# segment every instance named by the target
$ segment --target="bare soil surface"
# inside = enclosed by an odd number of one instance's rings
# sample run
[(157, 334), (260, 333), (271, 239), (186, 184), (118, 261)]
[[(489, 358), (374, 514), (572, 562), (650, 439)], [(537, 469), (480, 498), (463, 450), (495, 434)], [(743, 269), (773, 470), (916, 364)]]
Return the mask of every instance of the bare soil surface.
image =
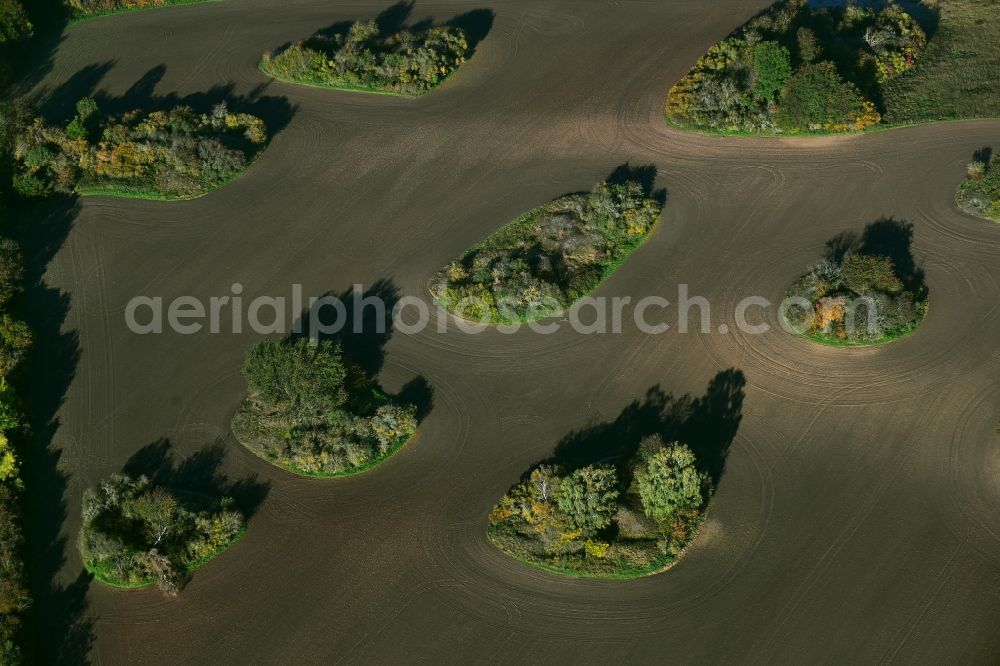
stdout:
[[(55, 112), (95, 89), (112, 97), (187, 96), (218, 86), (288, 100), (288, 121), (244, 177), (200, 200), (166, 203), (92, 197), (35, 222), (26, 235), (42, 282), (31, 291), (39, 333), (33, 418), (42, 449), (29, 462), (32, 531), (47, 544), (32, 555), (39, 597), (37, 633), (48, 661), (163, 664), (639, 661), (720, 662), (995, 662), (1000, 656), (1000, 594), (1000, 437), (994, 431), (1000, 411), (1000, 228), (957, 211), (953, 194), (973, 150), (1000, 140), (1000, 121), (932, 125), (840, 139), (721, 139), (671, 130), (662, 119), (666, 92), (712, 44), (766, 6), (763, 0), (623, 2), (419, 2), (411, 18), (443, 20), (481, 6), (495, 11), (492, 26), (458, 73), (427, 97), (409, 100), (273, 83), (256, 68), (262, 52), (336, 21), (374, 17), (388, 2), (233, 0), (108, 17), (72, 26), (55, 49), (36, 93), (53, 93)], [(299, 479), (256, 458), (233, 440), (227, 426), (246, 389), (238, 370), (255, 333), (135, 335), (125, 326), (124, 307), (135, 295), (211, 297), (242, 283), (245, 297), (289, 295), (295, 282), (310, 296), (388, 280), (398, 293), (430, 301), (425, 285), (441, 266), (522, 212), (566, 193), (585, 190), (624, 162), (655, 165), (669, 198), (658, 230), (595, 295), (676, 298), (678, 282), (713, 303), (713, 326), (728, 323), (730, 333), (646, 335), (627, 322), (621, 335), (458, 333), (394, 334), (372, 354), (381, 384), (391, 393), (421, 374), (433, 389), (433, 404), (413, 441), (371, 473), (335, 481)], [(731, 367), (747, 375), (742, 419), (703, 529), (683, 559), (667, 573), (625, 582), (570, 579), (526, 567), (486, 541), (487, 512), (512, 483), (571, 431), (612, 420), (651, 387), (700, 397), (713, 376)], [(82, 492), (149, 444), (165, 438), (179, 459), (221, 440), (226, 450), (220, 473), (270, 486), (242, 541), (198, 572), (175, 601), (153, 590), (117, 591), (86, 580), (75, 545)], [(861, 228), (884, 215), (914, 223), (914, 254), (925, 270), (932, 306), (922, 327), (902, 341), (875, 349), (827, 349), (782, 332), (772, 310), (763, 336), (736, 332), (732, 312), (740, 298), (757, 294), (776, 302), (836, 233)]]

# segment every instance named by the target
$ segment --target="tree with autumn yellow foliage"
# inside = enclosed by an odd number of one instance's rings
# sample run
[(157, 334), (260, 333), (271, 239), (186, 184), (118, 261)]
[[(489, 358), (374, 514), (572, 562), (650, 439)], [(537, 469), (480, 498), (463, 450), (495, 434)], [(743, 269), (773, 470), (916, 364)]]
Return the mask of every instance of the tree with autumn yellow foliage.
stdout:
[(915, 17), (893, 2), (877, 7), (849, 3), (817, 7), (804, 0), (780, 0), (719, 42), (711, 46), (682, 80), (675, 84), (667, 96), (666, 115), (669, 122), (683, 128), (722, 133), (803, 134), (859, 132), (883, 121), (880, 105), (885, 97), (883, 87), (916, 65), (927, 44), (927, 36)]
[(27, 196), (43, 195), (53, 191), (87, 194), (106, 194), (144, 198), (190, 198), (202, 195), (225, 184), (244, 171), (267, 143), (267, 130), (262, 120), (248, 113), (232, 113), (224, 102), (217, 104), (209, 114), (198, 114), (186, 106), (146, 113), (135, 111), (118, 116), (103, 116), (92, 98), (86, 98), (77, 103), (77, 115), (64, 127), (50, 124), (37, 117), (24, 123), (14, 143), (14, 153), (19, 171), (15, 177), (14, 187)]
[(275, 54), (265, 53), (260, 64), (261, 70), (275, 78), (296, 83), (352, 90), (386, 92), (414, 96), (426, 93), (439, 85), (463, 63), (470, 49), (466, 33), (457, 26), (435, 26), (419, 31), (403, 30), (390, 34), (381, 34), (376, 21), (360, 21), (353, 23), (347, 31), (332, 34), (322, 30), (306, 40), (289, 45)]

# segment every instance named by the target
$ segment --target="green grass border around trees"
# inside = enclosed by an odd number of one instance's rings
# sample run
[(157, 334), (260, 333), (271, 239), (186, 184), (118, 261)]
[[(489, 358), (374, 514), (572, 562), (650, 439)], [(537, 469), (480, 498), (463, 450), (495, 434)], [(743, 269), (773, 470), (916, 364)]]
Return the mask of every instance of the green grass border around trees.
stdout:
[(708, 468), (689, 446), (678, 441), (666, 442), (660, 434), (644, 436), (633, 453), (626, 450), (587, 464), (561, 464), (557, 462), (541, 463), (522, 476), (489, 511), (486, 536), (497, 549), (523, 563), (550, 572), (579, 578), (624, 580), (664, 572), (683, 555), (697, 537), (706, 517), (714, 487)]
[[(82, 197), (112, 197), (151, 201), (189, 201), (199, 199), (220, 190), (244, 176), (259, 159), (270, 143), (270, 137), (254, 156), (247, 162), (244, 168), (234, 173), (212, 189), (186, 196), (180, 195), (174, 196), (143, 188), (123, 186), (112, 187), (84, 186), (76, 187), (72, 193)], [(207, 1), (222, 1), (220, 0), (203, 0)]]
[[(641, 238), (633, 245), (617, 260), (606, 265), (605, 269), (598, 281), (588, 293), (592, 293), (601, 287), (635, 252), (639, 250), (656, 231), (662, 220), (661, 214), (654, 223), (646, 236)], [(471, 324), (483, 324), (491, 326), (525, 324), (538, 321), (543, 321), (560, 315), (557, 314), (547, 314), (537, 317), (523, 317), (516, 319), (504, 318), (495, 322), (484, 322), (463, 318), (447, 307), (446, 303), (434, 295), (432, 285), (428, 289), (435, 302), (445, 308), (451, 316)], [(483, 240), (472, 247), (469, 252), (486, 247)]]
[[(258, 69), (267, 76), (277, 81), (288, 84), (308, 87), (325, 90), (335, 90), (356, 93), (363, 93), (408, 99), (418, 99), (441, 87), (451, 77), (451, 73), (446, 77), (434, 88), (419, 94), (411, 94), (372, 87), (347, 84), (328, 84), (313, 82), (300, 81), (289, 77), (278, 75), (271, 71), (267, 61), (262, 59), (258, 64)], [(222, 1), (220, 0), (205, 0), (209, 1)]]
[(505, 547), (496, 537), (497, 528), (493, 525), (488, 525), (486, 534), (490, 543), (502, 553), (527, 566), (554, 574), (575, 578), (589, 580), (632, 580), (664, 573), (680, 562), (697, 538), (707, 518), (709, 507), (698, 516), (696, 524), (692, 527), (692, 531), (687, 545), (675, 554), (663, 553), (650, 566), (638, 567), (627, 563), (619, 566), (614, 572), (596, 573), (548, 564), (530, 558), (521, 553), (516, 553)]
[(269, 463), (290, 473), (307, 478), (341, 478), (369, 471), (397, 453), (413, 438), (419, 425), (418, 408), (384, 392), (369, 373), (356, 363), (344, 358), (341, 345), (331, 340), (292, 336), (277, 340), (264, 339), (249, 349), (242, 368), (247, 383), (247, 395), (231, 418), (230, 425), (234, 437), (244, 448)]
[(339, 472), (311, 472), (299, 469), (291, 465), (285, 464), (262, 458), (268, 462), (288, 472), (304, 478), (321, 479), (345, 478), (365, 473), (387, 461), (400, 451), (417, 436), (416, 432), (410, 435), (398, 438), (385, 453), (356, 468)]
[[(784, 303), (796, 309), (793, 317), (791, 307), (782, 307), (781, 312), (786, 331), (811, 342), (834, 347), (875, 347), (893, 342), (914, 333), (924, 321), (929, 310), (929, 293), (924, 274), (912, 254), (913, 224), (885, 216), (868, 225), (861, 234), (846, 230), (826, 242), (826, 253), (787, 289)], [(808, 309), (801, 301), (811, 304)]]
[[(153, 579), (129, 583), (118, 582), (106, 573), (106, 569), (99, 567), (93, 567), (85, 563), (83, 568), (94, 577), (94, 579), (109, 587), (122, 590), (140, 589), (156, 585), (157, 581)], [(239, 542), (245, 535), (248, 528), (244, 527), (226, 544), (196, 561), (184, 567), (181, 573), (188, 576), (217, 558)]]
[[(163, 201), (196, 199), (229, 185), (248, 171), (270, 145), (271, 137), (262, 119), (249, 113), (231, 113), (225, 101), (215, 104), (210, 113), (198, 113), (183, 103), (166, 110), (146, 112), (138, 110), (115, 115), (102, 114), (95, 99), (83, 98), (77, 102), (77, 115), (66, 125), (48, 122), (27, 105), (18, 106), (18, 141), (14, 156), (17, 169), (12, 185), (26, 197), (42, 197), (57, 192), (87, 196), (104, 196)], [(170, 138), (183, 135), (192, 144), (186, 147)]]
[[(843, 340), (809, 332), (800, 333), (796, 336), (811, 342), (829, 347), (850, 348), (867, 348), (876, 347), (892, 343), (907, 337), (918, 329), (925, 319), (929, 306), (929, 301), (925, 300), (917, 304), (918, 318), (909, 326), (893, 330), (877, 339), (869, 341), (861, 341)], [(795, 326), (786, 317), (785, 322), (790, 326)]]
[(74, 25), (92, 20), (110, 16), (188, 5), (214, 3), (221, 2), (224, 0), (166, 0), (162, 4), (131, 7), (122, 7), (91, 12), (84, 12), (70, 7), (69, 25)]
[(275, 52), (266, 51), (257, 66), (265, 75), (282, 82), (324, 89), (381, 94), (409, 98), (421, 97), (439, 88), (465, 63), (472, 50), (466, 30), (454, 24), (422, 25), (415, 29), (404, 27), (403, 20), (412, 7), (399, 3), (372, 20), (337, 24), (298, 41), (287, 44)]
[[(662, 222), (665, 198), (662, 192), (650, 192), (655, 171), (651, 166), (628, 170), (627, 166), (618, 168), (645, 174), (646, 184), (630, 178), (616, 184), (610, 180), (596, 185), (590, 193), (580, 192), (564, 195), (535, 207), (502, 226), (464, 252), (429, 280), (428, 290), (432, 300), (457, 319), (476, 325), (495, 326), (524, 324), (559, 316), (602, 286), (656, 231)], [(583, 281), (567, 274), (557, 280), (533, 267), (514, 269), (515, 264), (530, 262), (528, 255), (536, 251), (550, 263), (572, 266), (571, 254), (581, 248), (568, 249), (573, 234), (588, 242), (587, 249), (605, 256), (574, 268)], [(484, 257), (494, 269), (503, 266), (510, 272), (505, 283), (489, 288), (475, 275), (485, 269), (475, 267), (479, 257)], [(565, 219), (568, 215), (574, 218), (569, 231), (563, 230), (567, 238), (550, 236), (548, 226)], [(533, 304), (522, 308), (520, 302), (531, 288), (545, 289)], [(499, 308), (497, 302), (516, 294), (519, 302), (512, 308)], [(465, 306), (460, 314), (455, 307), (470, 298), (479, 298), (474, 307)], [(560, 311), (551, 311), (542, 301), (547, 298), (558, 303)], [(478, 319), (468, 316), (478, 309), (483, 311)], [(452, 271), (460, 268), (462, 275), (456, 278)], [(476, 294), (467, 294), (466, 290), (477, 288)], [(606, 213), (608, 208), (614, 208), (614, 214)]]

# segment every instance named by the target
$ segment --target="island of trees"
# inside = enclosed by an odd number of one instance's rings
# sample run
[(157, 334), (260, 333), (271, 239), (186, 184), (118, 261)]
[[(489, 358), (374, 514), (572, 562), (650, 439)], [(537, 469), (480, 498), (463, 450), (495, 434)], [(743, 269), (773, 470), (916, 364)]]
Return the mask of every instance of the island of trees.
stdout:
[(922, 272), (916, 268), (910, 250), (912, 226), (887, 218), (869, 225), (861, 237), (851, 234), (844, 234), (829, 242), (826, 255), (789, 289), (788, 295), (808, 302), (809, 306), (790, 305), (786, 313), (787, 322), (809, 339), (831, 345), (874, 345), (892, 341), (913, 331), (922, 321), (927, 310), (927, 291)]
[(487, 323), (510, 323), (539, 319), (554, 315), (594, 289), (632, 253), (652, 231), (660, 215), (663, 200), (649, 195), (646, 187), (633, 179), (620, 183), (600, 183), (591, 192), (565, 196), (533, 209), (500, 229), (440, 271), (432, 281), (431, 292), (440, 304), (464, 319)]
[(65, 126), (53, 125), (22, 110), (16, 122), (21, 129), (13, 144), (18, 171), (13, 178), (13, 186), (24, 196), (42, 196), (54, 191), (88, 195), (97, 194), (152, 199), (180, 199), (197, 197), (222, 186), (244, 171), (266, 144), (267, 134), (263, 121), (252, 114), (230, 112), (225, 103), (218, 103), (209, 114), (198, 114), (186, 105), (148, 113), (135, 111), (118, 116), (103, 115), (92, 97), (77, 102), (75, 117)]
[(344, 476), (370, 469), (398, 451), (413, 435), (417, 427), (416, 406), (398, 403), (372, 383), (361, 369), (343, 357), (340, 346), (328, 340), (312, 341), (305, 338), (287, 338), (280, 341), (262, 341), (249, 350), (243, 368), (249, 393), (232, 420), (232, 432), (242, 444), (261, 457), (292, 472), (307, 476), (326, 477)]
[(1000, 156), (994, 156), (988, 147), (976, 152), (974, 160), (967, 165), (967, 178), (961, 183), (956, 196), (956, 202), (962, 210), (970, 214), (1000, 222)]
[(85, 567), (97, 580), (116, 587), (133, 588), (156, 584), (166, 595), (176, 595), (185, 575), (218, 555), (241, 537), (245, 529), (246, 519), (229, 498), (219, 498), (156, 485), (143, 475), (136, 478), (123, 474), (113, 476), (84, 495), (80, 545)]
[(462, 28), (448, 25), (431, 27), (424, 30), (402, 30), (383, 35), (376, 20), (355, 22), (346, 30), (320, 31), (304, 41), (295, 43), (274, 54), (265, 53), (260, 64), (261, 71), (279, 80), (317, 86), (366, 92), (376, 92), (412, 96), (425, 94), (443, 82), (464, 62), (469, 51), (468, 37)]
[(713, 487), (707, 474), (699, 470), (695, 456), (687, 444), (665, 441), (659, 434), (643, 438), (634, 456), (617, 464), (594, 464), (573, 468), (557, 465), (539, 465), (509, 491), (490, 512), (488, 536), (497, 547), (519, 560), (557, 572), (590, 577), (627, 578), (655, 572), (669, 566), (691, 540), (702, 521)]
[(927, 34), (915, 18), (893, 2), (879, 9), (852, 3), (831, 7), (813, 8), (804, 0), (784, 0), (751, 20), (728, 38), (710, 48), (683, 80), (673, 87), (668, 96), (667, 115), (671, 123), (684, 128), (727, 133), (774, 133), (845, 132), (863, 130), (880, 122), (889, 83), (913, 69), (927, 45)]

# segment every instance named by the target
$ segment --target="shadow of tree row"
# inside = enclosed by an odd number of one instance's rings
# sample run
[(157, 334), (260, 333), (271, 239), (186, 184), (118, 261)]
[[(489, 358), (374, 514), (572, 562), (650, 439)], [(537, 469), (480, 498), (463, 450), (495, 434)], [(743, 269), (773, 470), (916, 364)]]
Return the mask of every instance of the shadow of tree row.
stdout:
[(76, 102), (85, 97), (93, 97), (104, 114), (119, 114), (137, 109), (144, 111), (166, 110), (181, 105), (188, 106), (203, 114), (222, 101), (233, 111), (250, 113), (261, 118), (267, 126), (271, 138), (286, 127), (298, 109), (285, 97), (265, 94), (271, 82), (260, 84), (245, 94), (235, 94), (235, 82), (215, 85), (205, 91), (183, 95), (172, 92), (158, 95), (156, 89), (168, 70), (164, 63), (150, 69), (122, 94), (112, 96), (98, 87), (117, 62), (109, 61), (90, 64), (78, 70), (64, 82), (53, 88), (36, 92), (32, 99), (43, 117), (56, 122), (68, 122), (74, 114)]
[[(688, 445), (696, 456), (700, 471), (707, 473), (715, 487), (721, 480), (730, 448), (741, 422), (746, 380), (741, 370), (732, 368), (717, 374), (710, 382), (704, 396), (696, 397), (689, 394), (678, 396), (666, 393), (657, 385), (650, 388), (642, 400), (637, 400), (625, 407), (614, 421), (595, 425), (569, 433), (557, 445), (551, 457), (541, 464), (557, 464), (569, 470), (597, 463), (614, 463), (618, 468), (618, 477), (624, 488), (631, 482), (629, 463), (637, 451), (641, 440), (650, 435), (659, 434), (667, 441), (679, 441)], [(521, 479), (528, 479), (530, 471)]]
[(62, 451), (54, 445), (54, 436), (60, 424), (57, 416), (75, 372), (81, 354), (77, 332), (64, 330), (70, 303), (69, 295), (47, 284), (44, 278), (46, 267), (63, 243), (78, 212), (78, 202), (65, 198), (53, 205), (48, 202), (34, 202), (23, 205), (15, 212), (24, 223), (16, 225), (25, 260), (25, 292), (21, 309), (33, 332), (34, 344), (16, 381), (26, 406), (29, 435), (21, 448), (22, 472), (27, 488), (24, 500), (24, 519), (28, 584), (33, 601), (24, 629), (26, 654), (29, 662), (63, 664), (85, 663), (93, 637), (92, 620), (85, 617), (87, 593), (91, 578), (83, 572), (68, 586), (55, 581), (63, 568), (69, 543), (62, 532), (67, 516), (66, 494), (69, 478), (60, 465)]

